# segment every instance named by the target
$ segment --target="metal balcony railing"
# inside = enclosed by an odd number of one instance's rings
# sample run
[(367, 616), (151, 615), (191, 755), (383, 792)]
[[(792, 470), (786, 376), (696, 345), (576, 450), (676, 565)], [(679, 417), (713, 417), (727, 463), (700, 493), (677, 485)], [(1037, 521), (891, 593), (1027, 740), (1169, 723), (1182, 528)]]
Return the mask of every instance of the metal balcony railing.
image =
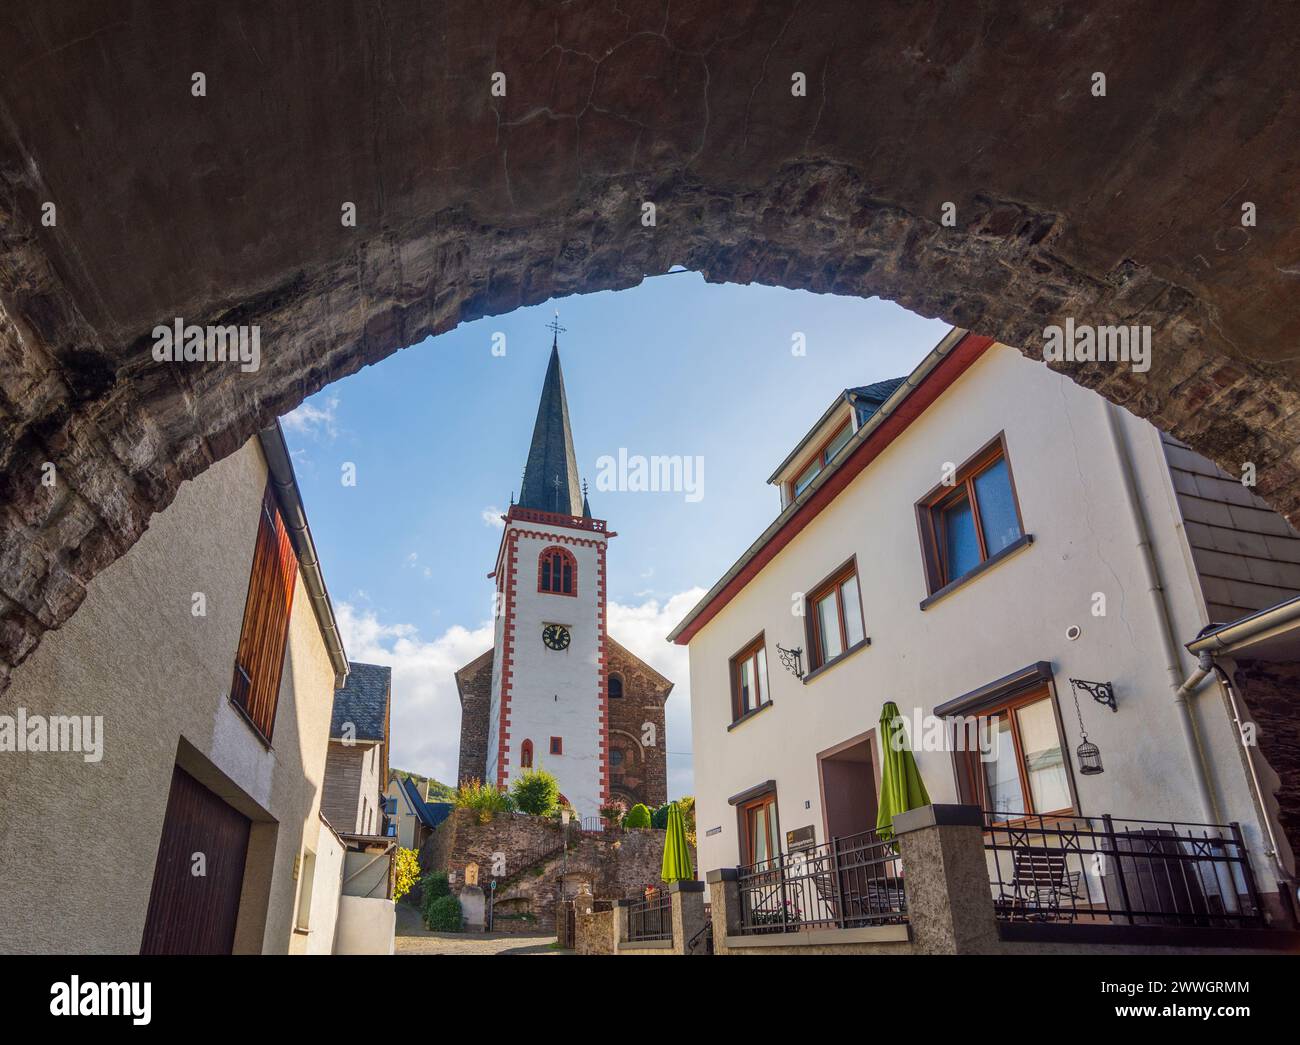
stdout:
[(873, 829), (737, 869), (742, 926), (742, 933), (794, 932), (813, 928), (854, 928), (907, 922), (907, 907), (902, 868), (895, 841), (884, 841)]
[(1063, 923), (1224, 927), (1262, 927), (1265, 923), (1260, 898), (1239, 825), (1116, 819), (1108, 814), (1095, 818), (1070, 815), (1054, 817), (1003, 812), (985, 812), (984, 837), (996, 915), (1001, 920)]

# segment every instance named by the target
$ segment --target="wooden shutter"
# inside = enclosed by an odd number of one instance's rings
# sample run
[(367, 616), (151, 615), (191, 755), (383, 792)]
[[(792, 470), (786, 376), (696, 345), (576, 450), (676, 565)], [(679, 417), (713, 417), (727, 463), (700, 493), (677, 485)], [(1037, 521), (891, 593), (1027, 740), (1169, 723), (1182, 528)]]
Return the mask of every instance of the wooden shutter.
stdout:
[(268, 481), (261, 509), (244, 617), (232, 682), (232, 699), (264, 737), (269, 741), (272, 735), (297, 571), (296, 556)]

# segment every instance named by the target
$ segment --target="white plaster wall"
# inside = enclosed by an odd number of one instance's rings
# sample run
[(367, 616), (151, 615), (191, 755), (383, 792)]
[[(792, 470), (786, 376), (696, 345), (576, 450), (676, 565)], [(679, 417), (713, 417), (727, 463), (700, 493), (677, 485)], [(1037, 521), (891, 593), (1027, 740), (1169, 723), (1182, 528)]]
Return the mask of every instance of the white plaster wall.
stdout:
[(333, 832), (318, 820), (319, 829), (316, 840), (307, 846), (316, 854), (307, 933), (294, 932), (291, 952), (309, 954), (333, 954), (340, 902), (345, 853), (345, 849)]
[[(11, 952), (134, 953), (139, 949), (174, 762), (182, 738), (257, 805), (273, 836), (273, 853), (245, 873), (267, 897), (264, 928), (241, 927), (238, 945), (279, 953), (288, 950), (296, 892), (291, 870), (306, 831), (315, 832), (333, 693), (333, 671), (301, 577), (296, 588), (273, 740), (269, 751), (229, 705), (227, 696), (243, 615), (266, 468), (257, 440), (251, 442), (180, 489), (170, 508), (156, 516), (133, 549), (95, 578), (78, 613), (15, 670), (5, 707), (26, 707), (30, 713), (103, 715), (105, 738), (103, 761), (89, 764), (76, 754), (11, 753), (0, 756), (0, 854), (0, 950)], [(206, 617), (191, 615), (192, 593), (206, 593)]]
[[(1203, 821), (1171, 695), (1170, 679), (1107, 427), (1103, 399), (1008, 348), (996, 345), (863, 472), (689, 643), (700, 865), (704, 870), (738, 863), (737, 817), (727, 798), (767, 779), (776, 779), (781, 831), (813, 823), (819, 842), (824, 836), (816, 754), (877, 726), (882, 703), (894, 699), (906, 716), (917, 706), (924, 711), (1039, 660), (1051, 661), (1071, 765), (1080, 739), (1068, 677), (1115, 682), (1119, 713), (1089, 702), (1083, 709), (1085, 723), (1105, 762), (1103, 775), (1073, 778), (1084, 814)], [(960, 464), (999, 433), (1004, 430), (1029, 546), (922, 612), (917, 605), (927, 594), (913, 505), (938, 482), (945, 461)], [(856, 553), (869, 645), (804, 686), (780, 667), (774, 645), (805, 646), (803, 620), (791, 614), (792, 596), (817, 582)], [(1157, 434), (1147, 423), (1124, 414), (1180, 640), (1189, 641), (1206, 621), (1198, 592), (1193, 586)], [(1196, 714), (1213, 768), (1221, 820), (1240, 820), (1257, 849), (1260, 836), (1220, 691), (1213, 685), (1196, 698)], [(774, 705), (731, 730), (728, 659), (762, 630), (766, 635)], [(917, 761), (934, 802), (957, 800), (950, 752), (919, 752)], [(1107, 594), (1108, 615), (1092, 617), (1090, 600), (1098, 590)], [(1195, 662), (1182, 650), (1180, 670), (1190, 674)], [(1077, 642), (1064, 638), (1070, 624), (1083, 628)]]
[(369, 955), (390, 955), (394, 953), (395, 915), (395, 904), (390, 900), (344, 895), (340, 900), (336, 943), (334, 953), (342, 955), (352, 954)]
[(394, 817), (397, 823), (397, 840), (402, 848), (413, 848), (415, 827), (417, 819), (404, 788), (394, 779), (389, 784), (387, 795), (396, 799), (396, 813)]
[[(521, 745), (526, 738), (533, 741), (535, 767), (544, 767), (558, 778), (561, 790), (581, 817), (595, 817), (602, 802), (600, 778), (600, 638), (597, 627), (602, 585), (598, 586), (599, 553), (593, 544), (521, 535), (518, 539), (513, 622), (514, 645), (506, 784), (519, 773)], [(537, 563), (541, 551), (559, 542), (577, 561), (577, 596), (568, 596), (537, 592)], [(572, 641), (565, 651), (553, 651), (542, 644), (542, 629), (550, 622), (568, 627)], [(555, 533), (557, 537), (603, 542), (603, 535), (525, 523), (520, 529)], [(563, 755), (550, 755), (551, 736), (563, 738)], [(494, 662), (494, 680), (498, 678), (500, 645)], [(489, 765), (495, 761), (490, 740)]]

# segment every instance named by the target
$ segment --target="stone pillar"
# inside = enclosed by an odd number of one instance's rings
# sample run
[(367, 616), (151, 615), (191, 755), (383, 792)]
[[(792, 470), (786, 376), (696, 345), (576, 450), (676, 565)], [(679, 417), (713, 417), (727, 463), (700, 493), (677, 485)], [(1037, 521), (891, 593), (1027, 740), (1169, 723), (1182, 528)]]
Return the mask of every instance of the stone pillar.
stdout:
[(628, 899), (620, 899), (615, 902), (613, 925), (613, 953), (617, 953), (628, 942), (629, 922), (629, 909), (634, 900)]
[(983, 814), (977, 806), (931, 805), (894, 816), (893, 827), (900, 847), (913, 945), (916, 953), (995, 953), (1000, 949), (983, 840)]
[(704, 909), (705, 883), (690, 880), (671, 883), (667, 888), (670, 896), (673, 949), (673, 954), (688, 954), (687, 945), (705, 926), (705, 913)]
[(733, 867), (725, 867), (706, 872), (706, 883), (710, 899), (713, 928), (715, 954), (727, 954), (726, 940), (728, 935), (738, 935), (741, 931), (741, 914), (737, 870)]

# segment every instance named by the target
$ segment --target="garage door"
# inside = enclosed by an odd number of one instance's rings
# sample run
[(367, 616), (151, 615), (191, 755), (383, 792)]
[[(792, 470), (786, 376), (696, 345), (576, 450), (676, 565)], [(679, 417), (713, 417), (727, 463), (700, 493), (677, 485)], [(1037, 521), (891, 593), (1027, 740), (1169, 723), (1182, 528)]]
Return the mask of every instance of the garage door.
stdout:
[(179, 767), (174, 769), (141, 948), (141, 954), (228, 954), (232, 951), (251, 821)]

